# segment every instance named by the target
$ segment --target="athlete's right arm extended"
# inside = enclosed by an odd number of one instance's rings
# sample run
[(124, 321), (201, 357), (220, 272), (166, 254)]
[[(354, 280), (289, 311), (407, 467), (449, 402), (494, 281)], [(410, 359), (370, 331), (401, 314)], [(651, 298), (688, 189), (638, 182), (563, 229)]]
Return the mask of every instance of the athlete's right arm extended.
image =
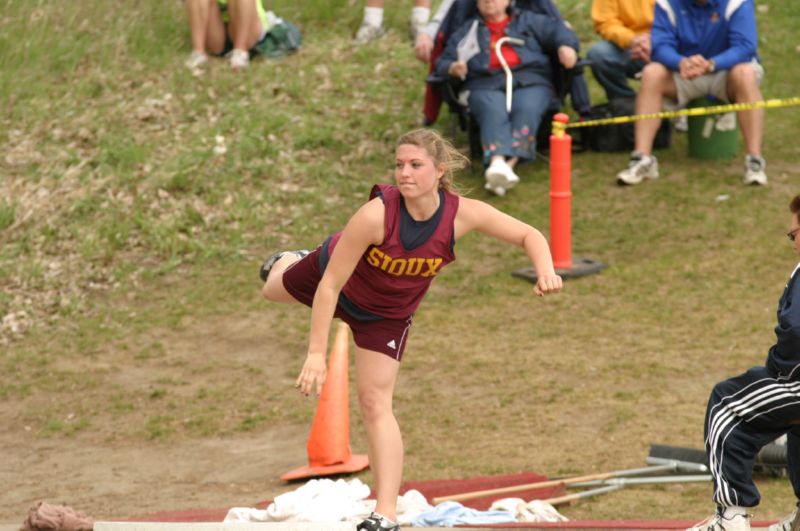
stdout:
[(381, 200), (377, 198), (365, 204), (351, 217), (334, 249), (327, 267), (317, 288), (312, 305), (311, 320), (307, 358), (296, 384), (304, 394), (308, 395), (314, 388), (319, 395), (325, 378), (326, 368), (325, 360), (329, 333), (339, 295), (344, 285), (350, 277), (359, 260), (370, 245), (380, 244), (383, 239), (383, 230), (384, 208)]

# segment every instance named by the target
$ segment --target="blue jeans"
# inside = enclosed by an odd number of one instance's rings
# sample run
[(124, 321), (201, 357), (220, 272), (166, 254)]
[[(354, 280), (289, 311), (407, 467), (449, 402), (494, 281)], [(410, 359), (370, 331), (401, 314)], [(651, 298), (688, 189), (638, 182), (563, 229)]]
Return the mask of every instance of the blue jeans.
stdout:
[(636, 94), (629, 84), (628, 79), (633, 78), (635, 74), (641, 71), (645, 64), (642, 60), (631, 60), (629, 51), (621, 48), (615, 44), (608, 41), (601, 41), (590, 48), (587, 54), (587, 58), (591, 63), (591, 69), (595, 78), (604, 89), (609, 100), (622, 97), (629, 98), (634, 98)]
[(552, 87), (541, 85), (513, 88), (511, 113), (506, 112), (506, 90), (472, 90), (469, 95), (468, 102), (471, 112), (477, 121), (480, 129), (480, 135), (484, 156), (484, 162), (488, 162), (492, 155), (502, 155), (508, 157), (518, 157), (522, 160), (535, 160), (536, 136), (542, 117), (549, 107), (553, 99)]

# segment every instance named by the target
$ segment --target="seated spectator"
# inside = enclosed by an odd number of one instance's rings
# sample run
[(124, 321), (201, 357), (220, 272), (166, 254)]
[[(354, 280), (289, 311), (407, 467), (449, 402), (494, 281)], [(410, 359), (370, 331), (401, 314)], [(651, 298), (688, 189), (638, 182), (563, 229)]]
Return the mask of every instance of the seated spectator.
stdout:
[[(509, 8), (509, 0), (477, 0), (478, 15), (469, 20), (449, 37), (444, 51), (436, 64), (436, 73), (441, 77), (449, 76), (463, 80), (462, 89), (468, 92), (468, 105), (480, 128), (480, 136), (485, 162), (489, 164), (485, 174), (487, 190), (501, 196), (520, 181), (513, 168), (520, 161), (532, 161), (535, 157), (536, 135), (541, 119), (553, 100), (553, 73), (550, 58), (550, 54), (557, 54), (562, 65), (567, 68), (575, 67), (577, 58), (578, 39), (574, 32), (552, 18), (529, 11)], [(523, 39), (525, 43), (520, 47), (504, 46), (501, 53), (513, 74), (513, 94), (510, 114), (506, 109), (506, 78), (501, 63), (494, 50), (495, 42), (506, 36)], [(465, 55), (467, 48), (475, 51)]]
[[(723, 102), (747, 103), (763, 100), (759, 87), (764, 73), (757, 54), (757, 33), (753, 0), (658, 0), (651, 30), (652, 42), (652, 61), (642, 71), (642, 84), (636, 100), (636, 114), (658, 113), (664, 105), (669, 108), (683, 108), (692, 100), (709, 95)], [(661, 121), (657, 119), (636, 121), (634, 147), (628, 167), (617, 174), (618, 183), (625, 185), (639, 184), (643, 179), (653, 179), (659, 176), (657, 158), (652, 155), (652, 143)], [(745, 184), (766, 185), (767, 177), (764, 172), (765, 162), (761, 155), (763, 132), (763, 109), (755, 109), (737, 112), (747, 151), (744, 176)]]
[[(435, 72), (436, 63), (441, 55), (449, 37), (467, 21), (478, 15), (477, 0), (443, 0), (432, 19), (418, 35), (415, 45), (415, 53), (418, 59), (428, 61), (431, 75), (427, 78), (423, 112), (425, 125), (430, 126), (436, 122), (442, 103), (450, 98), (452, 91), (442, 86), (441, 81), (447, 78), (440, 78)], [(591, 103), (588, 89), (579, 58), (575, 68), (562, 72), (557, 54), (550, 55), (551, 65), (556, 73), (554, 86), (557, 98), (563, 100), (568, 93), (573, 109), (582, 117), (589, 117), (591, 113)], [(556, 19), (559, 23), (571, 28), (570, 24), (562, 16), (553, 0), (514, 0), (512, 6), (520, 10), (527, 10)], [(542, 128), (540, 128), (538, 140), (542, 140)]]
[(590, 48), (587, 54), (594, 77), (603, 88), (609, 101), (616, 98), (635, 98), (636, 94), (629, 84), (628, 79), (636, 76), (650, 60), (651, 52), (650, 25), (652, 25), (655, 0), (593, 0), (591, 15), (595, 31), (603, 40)]
[(207, 63), (209, 55), (224, 56), (230, 52), (230, 66), (235, 69), (245, 69), (249, 66), (250, 53), (257, 53), (256, 46), (265, 38), (268, 26), (267, 15), (261, 0), (185, 0), (190, 29), (193, 50), (185, 65), (192, 70), (201, 67)]
[[(366, 0), (366, 5), (364, 11), (364, 17), (361, 25), (354, 39), (357, 44), (365, 44), (383, 37), (385, 33), (383, 26), (384, 0)], [(428, 22), (430, 15), (431, 0), (413, 0), (413, 6), (408, 29), (412, 43), (416, 38), (419, 32)]]

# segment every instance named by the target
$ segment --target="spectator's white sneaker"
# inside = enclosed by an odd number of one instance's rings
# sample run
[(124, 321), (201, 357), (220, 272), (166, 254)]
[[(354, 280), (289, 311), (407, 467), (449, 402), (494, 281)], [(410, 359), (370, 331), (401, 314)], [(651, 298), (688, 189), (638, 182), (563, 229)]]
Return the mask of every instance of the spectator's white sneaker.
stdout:
[(195, 70), (200, 68), (204, 66), (208, 61), (208, 56), (206, 53), (195, 50), (193, 50), (189, 57), (185, 62), (185, 66), (191, 70)]
[(767, 177), (764, 171), (766, 164), (764, 159), (760, 156), (747, 154), (745, 161), (745, 172), (743, 182), (748, 185), (767, 185)]
[(500, 197), (504, 197), (506, 194), (506, 189), (502, 187), (496, 186), (491, 185), (488, 181), (484, 187), (486, 190)]
[(686, 530), (689, 531), (750, 531), (749, 515), (735, 515), (730, 518), (726, 518), (718, 513), (700, 523)]
[(683, 115), (675, 118), (673, 125), (675, 131), (680, 132), (688, 132), (688, 116)]
[(617, 182), (621, 185), (633, 185), (641, 183), (645, 179), (655, 179), (659, 177), (658, 168), (658, 163), (656, 157), (652, 155), (646, 155), (634, 151), (630, 157), (628, 168), (622, 171), (617, 174)]
[(235, 49), (231, 52), (230, 59), (230, 65), (232, 69), (238, 70), (242, 70), (248, 68), (250, 59), (248, 51), (239, 49)]
[(361, 26), (357, 32), (353, 42), (359, 44), (366, 44), (384, 37), (385, 32), (382, 26), (375, 26), (363, 21)]
[(775, 524), (769, 526), (768, 531), (796, 531), (800, 530), (800, 513), (798, 513), (798, 509), (795, 509), (794, 511), (785, 517)]
[(520, 180), (511, 167), (505, 160), (499, 159), (494, 159), (484, 173), (487, 184), (487, 189), (494, 191), (499, 188), (506, 191), (514, 187)]

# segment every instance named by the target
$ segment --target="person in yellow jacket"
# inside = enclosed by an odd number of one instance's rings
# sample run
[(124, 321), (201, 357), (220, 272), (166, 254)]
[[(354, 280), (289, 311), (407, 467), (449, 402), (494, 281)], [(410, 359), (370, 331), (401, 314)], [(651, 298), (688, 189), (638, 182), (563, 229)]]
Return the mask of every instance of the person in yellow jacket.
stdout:
[(627, 79), (635, 77), (650, 60), (651, 47), (650, 30), (653, 21), (655, 0), (593, 0), (591, 11), (594, 30), (603, 40), (590, 48), (587, 54), (594, 77), (604, 89), (609, 100), (616, 98), (634, 98), (636, 94)]
[(208, 55), (224, 56), (230, 52), (230, 66), (235, 69), (245, 69), (249, 64), (250, 52), (265, 38), (268, 27), (267, 13), (262, 4), (262, 0), (184, 0), (188, 17), (193, 51), (185, 63), (188, 68), (195, 69), (204, 65), (208, 60)]

